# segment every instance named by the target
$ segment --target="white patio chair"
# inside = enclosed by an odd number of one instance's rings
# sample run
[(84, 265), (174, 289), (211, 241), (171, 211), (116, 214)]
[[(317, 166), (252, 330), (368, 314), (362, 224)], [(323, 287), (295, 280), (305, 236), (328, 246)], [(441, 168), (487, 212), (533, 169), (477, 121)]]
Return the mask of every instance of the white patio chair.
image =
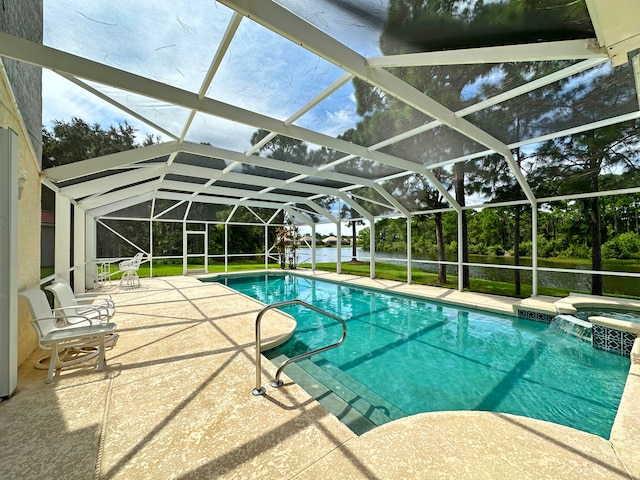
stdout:
[[(39, 289), (31, 289), (19, 294), (27, 302), (32, 318), (31, 322), (38, 335), (39, 343), (41, 348), (51, 350), (46, 383), (51, 383), (55, 370), (78, 364), (97, 357), (97, 363), (98, 371), (102, 371), (105, 361), (105, 340), (110, 335), (115, 335), (116, 323), (104, 323), (94, 324), (91, 319), (81, 315), (70, 315), (65, 313), (64, 309), (51, 309), (45, 293)], [(42, 359), (37, 362), (41, 365)]]
[(69, 284), (64, 279), (59, 279), (44, 288), (52, 293), (55, 301), (54, 306), (63, 310), (68, 314), (85, 316), (91, 319), (93, 324), (105, 323), (112, 318), (115, 313), (116, 308), (111, 296), (107, 294), (75, 294)]
[(127, 289), (139, 288), (141, 286), (138, 271), (143, 258), (144, 254), (140, 252), (135, 255), (132, 259), (123, 261), (119, 263), (119, 271), (123, 272), (120, 282), (120, 287)]

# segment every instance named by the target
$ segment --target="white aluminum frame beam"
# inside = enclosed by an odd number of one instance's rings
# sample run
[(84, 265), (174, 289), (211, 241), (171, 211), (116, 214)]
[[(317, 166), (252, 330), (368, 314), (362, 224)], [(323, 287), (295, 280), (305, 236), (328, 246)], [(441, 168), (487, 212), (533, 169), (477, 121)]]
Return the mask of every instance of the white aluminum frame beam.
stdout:
[(159, 181), (152, 181), (142, 184), (136, 185), (102, 195), (86, 199), (78, 202), (79, 206), (87, 210), (91, 210), (105, 205), (115, 203), (129, 198), (140, 197), (148, 193), (153, 193), (157, 188)]
[[(239, 14), (234, 13), (229, 23), (221, 41), (213, 58), (207, 73), (198, 92), (198, 97), (201, 101), (205, 96), (219, 67), (240, 24), (242, 18)], [(180, 144), (184, 141), (194, 119), (198, 109), (192, 109), (190, 114), (183, 128), (183, 130), (179, 138)]]
[[(212, 195), (217, 195), (229, 197), (238, 197), (237, 201), (247, 197), (253, 198), (259, 200), (278, 202), (281, 204), (291, 203), (296, 197), (292, 195), (287, 195), (266, 193), (261, 195), (254, 195), (258, 192), (239, 188), (221, 187), (213, 185), (209, 187), (199, 190), (199, 194)], [(188, 194), (201, 185), (191, 183), (172, 180), (166, 180), (160, 185), (160, 189), (183, 191)], [(307, 197), (298, 197), (300, 202), (307, 202)], [(198, 202), (201, 197), (199, 195), (191, 201)]]
[(154, 197), (153, 192), (149, 192), (141, 195), (120, 200), (113, 203), (102, 205), (101, 206), (87, 211), (90, 215), (98, 218), (113, 212), (127, 208), (153, 199)]
[(163, 134), (174, 140), (178, 140), (178, 136), (162, 127), (146, 117), (138, 113), (100, 91), (83, 81), (71, 75), (60, 72), (55, 72), (59, 75), (69, 81), (122, 111), (144, 123)]
[(159, 164), (156, 167), (135, 169), (92, 180), (82, 182), (61, 188), (59, 192), (71, 198), (76, 199), (92, 196), (100, 195), (115, 188), (119, 188), (128, 184), (143, 182), (154, 178), (159, 178), (166, 170), (165, 164)]
[[(245, 206), (270, 209), (283, 208), (282, 206), (266, 202), (248, 200), (239, 202), (237, 199), (220, 197), (207, 196), (199, 198), (199, 203), (204, 203), (224, 205)], [(188, 194), (164, 191), (159, 190), (156, 198), (160, 198), (170, 200), (192, 200), (192, 197)]]
[[(197, 94), (171, 86), (48, 47), (0, 32), (0, 55), (90, 80), (141, 95), (243, 124), (277, 133), (293, 138), (385, 164), (395, 166), (400, 169), (411, 169), (421, 173), (419, 165), (390, 155), (368, 149), (359, 145), (294, 125), (286, 125), (282, 121), (209, 98), (200, 99)], [(75, 163), (70, 169), (63, 169), (69, 165), (55, 167), (58, 171), (49, 173), (51, 180), (60, 181), (59, 177), (74, 178), (87, 174), (74, 172)], [(117, 167), (120, 160), (113, 160), (115, 164), (111, 168)], [(360, 56), (363, 65), (365, 60)]]
[(101, 172), (108, 170), (127, 167), (140, 162), (171, 155), (180, 151), (180, 146), (177, 142), (171, 141), (116, 153), (50, 168), (43, 171), (43, 176), (48, 179), (54, 182), (62, 182)]
[(70, 282), (70, 275), (71, 259), (69, 246), (71, 245), (71, 203), (69, 198), (59, 193), (55, 193), (55, 225), (56, 225), (54, 237), (54, 269), (56, 277)]
[(372, 67), (396, 67), (446, 65), (459, 65), (493, 63), (546, 61), (568, 60), (595, 58), (609, 59), (606, 49), (599, 46), (596, 39), (589, 39), (560, 41), (488, 47), (394, 55), (368, 58), (366, 63)]

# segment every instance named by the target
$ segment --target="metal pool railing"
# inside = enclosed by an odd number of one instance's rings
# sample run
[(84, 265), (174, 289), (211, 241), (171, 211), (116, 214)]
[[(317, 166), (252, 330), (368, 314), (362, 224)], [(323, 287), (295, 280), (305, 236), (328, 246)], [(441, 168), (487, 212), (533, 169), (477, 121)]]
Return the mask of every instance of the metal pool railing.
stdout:
[(275, 379), (271, 382), (271, 386), (275, 388), (281, 387), (283, 383), (280, 379), (281, 372), (287, 365), (319, 353), (338, 347), (344, 342), (347, 332), (346, 322), (341, 318), (306, 302), (296, 299), (271, 304), (265, 307), (258, 313), (255, 326), (256, 350), (256, 386), (252, 391), (252, 395), (263, 395), (266, 390), (261, 384), (261, 354), (260, 350), (261, 338), (261, 330), (260, 326), (263, 315), (270, 309), (296, 304), (303, 306), (335, 320), (342, 324), (342, 336), (337, 342), (296, 356), (288, 359), (280, 365), (276, 373)]

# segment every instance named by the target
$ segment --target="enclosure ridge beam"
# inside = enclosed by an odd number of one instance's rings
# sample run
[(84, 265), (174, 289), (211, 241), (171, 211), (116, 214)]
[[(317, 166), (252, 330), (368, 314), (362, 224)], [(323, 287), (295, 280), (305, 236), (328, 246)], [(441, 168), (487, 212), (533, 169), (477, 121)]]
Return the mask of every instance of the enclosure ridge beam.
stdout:
[(241, 153), (207, 145), (197, 144), (186, 142), (181, 145), (184, 152), (206, 156), (210, 156), (249, 165), (263, 167), (268, 160), (268, 167), (272, 169), (294, 174), (305, 175), (339, 181), (350, 184), (355, 184), (373, 187), (375, 182), (361, 177), (335, 172), (320, 172), (316, 168), (304, 165), (269, 158), (267, 159), (254, 155), (247, 157)]
[(523, 62), (567, 60), (594, 58), (609, 58), (606, 49), (599, 46), (596, 38), (584, 39), (487, 47), (404, 54), (367, 58), (367, 65), (378, 68), (391, 67), (479, 64), (488, 63)]
[[(160, 187), (169, 190), (182, 190), (186, 193), (206, 194), (208, 195), (213, 194), (234, 197), (243, 197), (255, 198), (255, 191), (238, 188), (222, 187), (212, 186), (202, 189), (197, 192), (192, 192), (194, 184), (172, 180), (170, 181), (164, 181)], [(299, 200), (307, 200), (307, 197), (297, 197), (292, 195), (274, 194), (267, 193), (259, 195), (259, 199), (285, 203), (291, 202), (295, 202)]]
[[(202, 203), (236, 206), (247, 206), (270, 209), (280, 209), (284, 207), (280, 204), (277, 204), (252, 200), (248, 200), (241, 203), (238, 202), (237, 199), (222, 197), (206, 196), (208, 197), (199, 197), (197, 202)], [(157, 194), (156, 198), (167, 199), (165, 200), (188, 201), (192, 201), (193, 199), (190, 194), (170, 192), (160, 190)]]
[(208, 178), (221, 179), (234, 183), (259, 186), (267, 188), (282, 188), (295, 191), (303, 191), (306, 193), (325, 195), (330, 189), (309, 184), (303, 186), (298, 184), (288, 185), (284, 183), (284, 180), (278, 179), (270, 179), (253, 175), (238, 173), (233, 172), (225, 175), (222, 171), (218, 170), (209, 169), (202, 167), (187, 165), (180, 165), (171, 169), (173, 173), (198, 177), (208, 174)]

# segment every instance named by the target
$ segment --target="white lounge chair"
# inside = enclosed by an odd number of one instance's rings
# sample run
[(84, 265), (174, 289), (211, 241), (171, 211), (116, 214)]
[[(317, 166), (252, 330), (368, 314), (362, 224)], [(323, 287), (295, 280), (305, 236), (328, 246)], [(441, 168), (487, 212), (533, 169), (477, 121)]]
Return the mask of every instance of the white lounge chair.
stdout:
[(90, 360), (97, 357), (97, 363), (98, 371), (102, 371), (105, 361), (105, 340), (110, 335), (115, 335), (116, 323), (104, 323), (94, 324), (91, 319), (81, 315), (69, 315), (62, 309), (51, 309), (45, 293), (39, 289), (31, 289), (19, 294), (26, 300), (32, 316), (32, 324), (38, 335), (40, 348), (52, 350), (48, 368), (47, 383), (51, 382), (55, 370)]
[(115, 313), (115, 304), (111, 296), (107, 294), (75, 294), (69, 284), (65, 280), (59, 279), (44, 288), (52, 293), (55, 301), (54, 305), (69, 314), (86, 316), (91, 319), (93, 324), (106, 323), (112, 318)]

